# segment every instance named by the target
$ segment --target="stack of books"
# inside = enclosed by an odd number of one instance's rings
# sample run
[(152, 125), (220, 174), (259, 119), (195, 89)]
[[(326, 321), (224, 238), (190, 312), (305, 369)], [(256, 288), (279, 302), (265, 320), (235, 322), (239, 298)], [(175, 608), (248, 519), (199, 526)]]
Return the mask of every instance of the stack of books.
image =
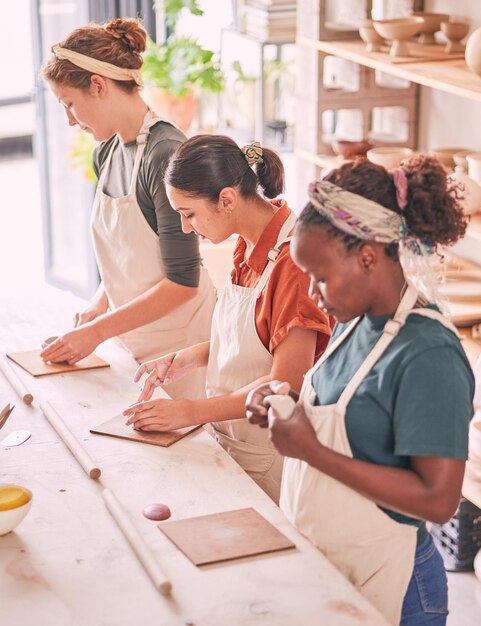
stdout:
[(296, 31), (296, 2), (293, 0), (245, 0), (244, 15), (245, 32), (250, 35), (262, 41), (283, 42), (295, 41)]

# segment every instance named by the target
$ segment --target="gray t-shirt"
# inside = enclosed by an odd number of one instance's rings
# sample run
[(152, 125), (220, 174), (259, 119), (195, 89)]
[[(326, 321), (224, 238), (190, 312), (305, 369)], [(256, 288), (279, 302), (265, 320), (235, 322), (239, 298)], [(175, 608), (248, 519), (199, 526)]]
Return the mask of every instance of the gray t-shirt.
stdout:
[[(197, 287), (199, 283), (200, 267), (201, 262), (197, 235), (193, 233), (186, 234), (182, 232), (180, 217), (172, 208), (167, 198), (163, 178), (163, 173), (171, 155), (185, 139), (182, 132), (167, 122), (159, 121), (151, 129), (140, 167), (136, 187), (136, 197), (142, 212), (149, 225), (158, 235), (165, 276), (173, 282), (190, 287)], [(135, 141), (125, 144), (115, 135), (95, 148), (93, 157), (95, 174), (99, 177), (112, 145), (115, 145), (108, 173), (104, 185), (103, 193), (115, 198), (126, 195), (129, 189), (137, 145)]]

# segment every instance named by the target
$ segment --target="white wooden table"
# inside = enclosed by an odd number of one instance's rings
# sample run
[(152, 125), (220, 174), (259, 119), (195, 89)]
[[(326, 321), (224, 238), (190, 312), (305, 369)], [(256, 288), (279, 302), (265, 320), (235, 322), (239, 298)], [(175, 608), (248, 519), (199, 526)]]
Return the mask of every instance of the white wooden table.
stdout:
[[(280, 510), (205, 431), (199, 430), (167, 449), (88, 433), (89, 428), (107, 420), (136, 398), (137, 388), (131, 381), (137, 363), (113, 341), (104, 343), (96, 352), (112, 364), (110, 368), (34, 379), (15, 366), (18, 375), (36, 396), (32, 408), (23, 404), (0, 373), (0, 396), (2, 405), (15, 401), (15, 409), (0, 435), (1, 439), (12, 430), (26, 428), (33, 433), (29, 440), (17, 448), (0, 448), (0, 482), (26, 486), (34, 493), (31, 511), (15, 531), (0, 538), (0, 624), (4, 626), (139, 626), (143, 624), (213, 626), (251, 626), (255, 625), (316, 626), (386, 625), (384, 619), (324, 557), (287, 522)], [(196, 568), (140, 511), (151, 502), (165, 502), (172, 510), (172, 520), (252, 506), (295, 543), (296, 549)], [(68, 329), (73, 314), (83, 304), (71, 295), (50, 289), (48, 295), (0, 302), (0, 352), (17, 351), (38, 347), (44, 338)], [(143, 535), (173, 585), (172, 597), (166, 599), (156, 590), (105, 507), (101, 495), (101, 487), (108, 487), (117, 495), (135, 526)], [(103, 471), (100, 481), (90, 480), (47, 422), (38, 407), (40, 400), (49, 400)]]

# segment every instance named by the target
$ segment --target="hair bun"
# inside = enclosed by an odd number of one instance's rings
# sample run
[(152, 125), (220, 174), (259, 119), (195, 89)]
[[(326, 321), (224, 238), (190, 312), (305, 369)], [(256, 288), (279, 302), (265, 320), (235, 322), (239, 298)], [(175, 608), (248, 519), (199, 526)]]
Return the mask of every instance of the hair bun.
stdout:
[(122, 43), (128, 51), (139, 54), (145, 51), (146, 46), (147, 34), (144, 28), (139, 21), (133, 18), (118, 18), (108, 22), (104, 25), (104, 29), (112, 35), (116, 39), (122, 42)]

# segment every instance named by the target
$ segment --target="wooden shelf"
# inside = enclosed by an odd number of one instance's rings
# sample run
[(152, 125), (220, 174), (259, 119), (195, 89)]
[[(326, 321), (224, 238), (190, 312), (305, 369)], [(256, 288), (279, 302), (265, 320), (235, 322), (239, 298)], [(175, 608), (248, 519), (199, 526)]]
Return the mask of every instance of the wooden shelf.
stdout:
[(462, 59), (452, 60), (434, 61), (393, 64), (389, 60), (379, 59), (379, 55), (367, 52), (363, 42), (355, 41), (318, 41), (300, 36), (297, 41), (299, 44), (311, 47), (325, 53), (343, 58), (354, 62), (410, 81), (415, 83), (459, 96), (481, 102), (481, 78), (472, 72)]

